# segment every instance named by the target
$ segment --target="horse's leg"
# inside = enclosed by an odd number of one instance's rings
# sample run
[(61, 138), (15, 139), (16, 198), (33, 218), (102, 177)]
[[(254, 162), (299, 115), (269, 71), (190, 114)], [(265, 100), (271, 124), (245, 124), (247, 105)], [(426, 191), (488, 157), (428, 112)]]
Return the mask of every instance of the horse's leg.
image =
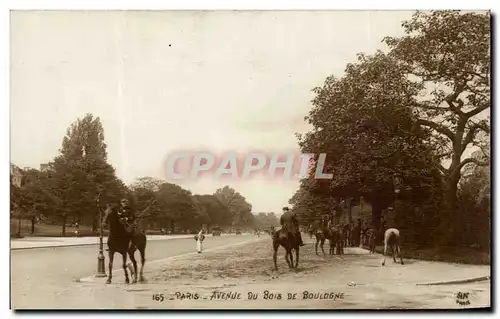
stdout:
[(132, 283), (136, 283), (137, 281), (137, 262), (134, 255), (135, 255), (135, 248), (130, 248), (132, 249), (129, 249), (128, 253), (133, 266), (133, 278)]
[(273, 242), (273, 255), (274, 267), (276, 271), (278, 270), (277, 263), (277, 254), (279, 246), (280, 245), (275, 242)]
[(323, 237), (322, 236), (320, 246), (324, 256), (325, 254), (326, 256), (324, 249), (325, 238)]
[(122, 267), (124, 271), (125, 277), (125, 283), (129, 284), (130, 282), (129, 278), (126, 264), (127, 260), (127, 252), (123, 252), (125, 253), (122, 253), (122, 257), (123, 263)]
[(108, 278), (106, 282), (108, 284), (110, 284), (112, 280), (112, 271), (113, 267), (114, 251), (113, 251), (110, 249), (109, 248), (108, 255), (109, 259), (108, 268)]
[(319, 256), (318, 252), (318, 249), (319, 239), (316, 235), (315, 251), (317, 256), (318, 254)]
[(401, 263), (401, 265), (404, 265), (403, 258), (402, 260), (401, 250), (399, 244), (397, 246), (397, 250)]
[(299, 252), (300, 248), (298, 247), (295, 249), (296, 253), (296, 261), (295, 268), (298, 268), (299, 258)]
[(287, 254), (289, 258), (290, 262), (289, 263), (289, 268), (292, 269), (294, 265), (294, 263), (292, 249), (290, 248), (287, 249)]
[(385, 266), (385, 263), (387, 251), (387, 244), (388, 243), (384, 242), (384, 256), (382, 266)]
[(285, 259), (287, 263), (287, 264), (290, 268), (290, 264), (288, 254), (288, 249), (285, 247), (284, 246), (285, 250)]
[(392, 254), (394, 263), (397, 263), (396, 258), (396, 253), (397, 247), (396, 245), (392, 245)]
[(140, 254), (141, 258), (141, 265), (139, 279), (140, 282), (144, 282), (145, 280), (143, 275), (143, 271), (146, 259), (145, 258), (145, 250), (146, 246), (145, 245), (139, 249)]

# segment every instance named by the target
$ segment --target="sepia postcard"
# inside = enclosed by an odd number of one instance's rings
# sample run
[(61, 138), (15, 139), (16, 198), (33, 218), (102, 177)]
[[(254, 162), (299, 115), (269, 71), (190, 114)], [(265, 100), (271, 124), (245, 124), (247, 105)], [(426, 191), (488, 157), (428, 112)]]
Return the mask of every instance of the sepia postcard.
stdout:
[(491, 17), (489, 11), (145, 11), (11, 10), (10, 17), (10, 232), (11, 310), (64, 309), (247, 309), (344, 310), (491, 309), (491, 174), (490, 155)]

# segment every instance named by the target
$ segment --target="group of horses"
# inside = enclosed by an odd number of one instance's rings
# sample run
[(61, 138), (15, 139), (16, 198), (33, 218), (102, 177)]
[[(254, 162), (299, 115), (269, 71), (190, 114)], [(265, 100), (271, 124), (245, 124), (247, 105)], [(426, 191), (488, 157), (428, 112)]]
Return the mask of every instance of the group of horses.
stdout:
[[(132, 264), (131, 270), (133, 277), (132, 283), (140, 282), (144, 281), (143, 271), (145, 262), (145, 253), (147, 240), (144, 230), (134, 222), (129, 222), (128, 216), (122, 216), (118, 210), (107, 207), (103, 221), (108, 224), (109, 230), (108, 243), (107, 241), (109, 258), (107, 283), (110, 284), (112, 280), (113, 263), (115, 253), (120, 253), (122, 256), (125, 281), (128, 285), (130, 281), (127, 269), (127, 255), (130, 259)], [(277, 253), (280, 246), (284, 248), (286, 252), (285, 259), (290, 269), (297, 268), (299, 260), (300, 241), (298, 236), (283, 228), (276, 231), (273, 226), (269, 231), (265, 231), (272, 237), (274, 269), (278, 271), (277, 262)], [(323, 246), (328, 239), (330, 248), (329, 252), (330, 256), (335, 254), (342, 255), (344, 254), (346, 235), (342, 228), (338, 227), (331, 227), (329, 228), (318, 228), (313, 232), (316, 238), (315, 249), (317, 256), (319, 244), (324, 255), (326, 255)], [(384, 238), (384, 258), (382, 264), (384, 267), (388, 249), (391, 250), (394, 262), (396, 262), (396, 253), (399, 257), (402, 265), (404, 265), (401, 255), (400, 242), (400, 233), (398, 229), (390, 228), (385, 231)], [(375, 253), (375, 232), (369, 235), (370, 253)], [(137, 262), (135, 258), (135, 253), (136, 249), (140, 252), (141, 262), (140, 272), (137, 271)], [(292, 253), (295, 252), (295, 259)]]
[(329, 254), (332, 255), (336, 254), (340, 255), (344, 255), (344, 248), (346, 239), (345, 232), (341, 227), (327, 227), (323, 228), (318, 228), (313, 231), (313, 233), (316, 239), (315, 248), (316, 255), (318, 255), (318, 244), (325, 256), (324, 245), (325, 241), (328, 240), (329, 242)]
[[(273, 255), (274, 269), (278, 271), (277, 262), (277, 253), (280, 246), (284, 248), (286, 252), (285, 257), (287, 263), (290, 269), (298, 268), (300, 244), (298, 236), (282, 228), (277, 231), (272, 226), (269, 234), (271, 235), (273, 244)], [(320, 227), (312, 231), (311, 238), (313, 234), (316, 237), (315, 248), (316, 255), (319, 255), (318, 250), (318, 244), (325, 256), (324, 245), (325, 241), (329, 240), (329, 255), (344, 255), (344, 249), (347, 237), (344, 229), (340, 227)], [(393, 228), (388, 228), (384, 234), (384, 256), (382, 266), (385, 266), (386, 256), (389, 249), (392, 254), (393, 259), (396, 264), (396, 254), (399, 256), (401, 265), (405, 265), (402, 258), (400, 246), (401, 242), (399, 229)], [(367, 231), (370, 253), (375, 253), (376, 235), (375, 230)], [(293, 252), (295, 252), (295, 263), (294, 261)]]

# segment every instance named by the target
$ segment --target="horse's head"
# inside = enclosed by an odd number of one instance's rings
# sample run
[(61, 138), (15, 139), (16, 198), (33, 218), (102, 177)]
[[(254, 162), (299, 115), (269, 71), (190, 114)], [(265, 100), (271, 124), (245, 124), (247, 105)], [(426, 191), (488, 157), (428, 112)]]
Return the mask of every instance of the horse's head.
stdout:
[(124, 230), (130, 232), (131, 228), (130, 224), (129, 217), (124, 215), (121, 210), (117, 209), (116, 207), (112, 207), (108, 204), (107, 207), (104, 213), (104, 215), (103, 222), (107, 224), (110, 228), (110, 230), (113, 229), (114, 231), (119, 230)]

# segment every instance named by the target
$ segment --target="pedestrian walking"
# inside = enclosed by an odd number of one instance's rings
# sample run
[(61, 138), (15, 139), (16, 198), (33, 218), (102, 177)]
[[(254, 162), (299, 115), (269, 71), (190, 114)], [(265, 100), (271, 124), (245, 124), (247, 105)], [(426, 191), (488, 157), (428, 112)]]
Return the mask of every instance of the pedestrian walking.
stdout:
[(79, 237), (80, 230), (79, 228), (79, 224), (77, 221), (75, 224), (75, 230), (74, 232), (76, 237)]
[(198, 234), (194, 236), (195, 241), (196, 239), (197, 245), (197, 252), (200, 253), (202, 252), (202, 245), (205, 238), (204, 231), (202, 228)]

